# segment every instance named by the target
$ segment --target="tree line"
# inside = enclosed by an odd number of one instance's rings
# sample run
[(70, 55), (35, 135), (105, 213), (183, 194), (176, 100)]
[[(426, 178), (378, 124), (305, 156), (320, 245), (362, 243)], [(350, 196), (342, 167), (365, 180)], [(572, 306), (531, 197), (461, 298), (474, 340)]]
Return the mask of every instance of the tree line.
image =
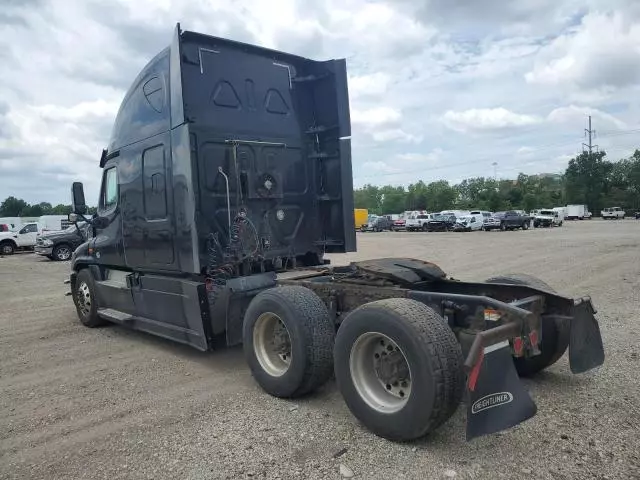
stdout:
[[(35, 204), (30, 204), (23, 200), (9, 195), (0, 205), (0, 217), (39, 217), (45, 215), (68, 215), (73, 210), (71, 205), (58, 204), (54, 206), (50, 203), (46, 202), (42, 202)], [(95, 208), (89, 207), (89, 213), (95, 213)]]
[(517, 178), (511, 180), (482, 177), (466, 179), (456, 185), (443, 180), (427, 183), (419, 181), (406, 187), (388, 185), (384, 186), (366, 185), (354, 191), (355, 208), (367, 208), (370, 213), (381, 214), (399, 213), (408, 210), (424, 210), (435, 212), (453, 208), (466, 209), (473, 208), (492, 211), (519, 209), (527, 211), (538, 208), (551, 208), (568, 204), (585, 204), (595, 216), (605, 207), (618, 206), (630, 213), (640, 209), (640, 150), (636, 150), (630, 157), (613, 162), (606, 160), (606, 152), (583, 153), (570, 160), (564, 174), (532, 175), (519, 174)]
[[(454, 185), (444, 180), (427, 183), (419, 181), (408, 186), (383, 186), (367, 185), (354, 191), (355, 208), (365, 208), (376, 214), (398, 213), (408, 210), (424, 210), (435, 212), (453, 208), (467, 209), (472, 208), (493, 211), (520, 209), (527, 211), (537, 208), (548, 208), (570, 204), (586, 204), (594, 215), (598, 215), (603, 207), (618, 206), (630, 213), (640, 209), (640, 150), (636, 150), (630, 157), (613, 162), (606, 160), (606, 152), (583, 153), (570, 160), (563, 175), (531, 175), (519, 174), (515, 180), (496, 179), (485, 177), (470, 178)], [(71, 205), (58, 204), (54, 206), (50, 203), (43, 202), (32, 205), (21, 199), (10, 196), (0, 203), (0, 217), (36, 217), (56, 214), (65, 215), (71, 212)], [(89, 213), (95, 213), (95, 207), (89, 209)]]

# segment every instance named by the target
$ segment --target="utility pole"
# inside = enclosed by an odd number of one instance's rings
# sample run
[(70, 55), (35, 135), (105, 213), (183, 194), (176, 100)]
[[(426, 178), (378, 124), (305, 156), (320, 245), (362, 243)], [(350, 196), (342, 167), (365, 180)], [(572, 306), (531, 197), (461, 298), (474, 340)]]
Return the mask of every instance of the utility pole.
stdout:
[(497, 181), (497, 162), (494, 161), (492, 164), (494, 168), (494, 181)]
[(583, 143), (583, 150), (584, 152), (584, 147), (588, 147), (589, 155), (593, 154), (592, 153), (594, 146), (597, 150), (598, 146), (599, 145), (593, 145), (592, 143), (592, 139), (595, 135), (596, 131), (592, 129), (592, 119), (590, 114), (588, 117), (588, 129), (585, 129), (585, 136), (589, 135), (588, 136), (588, 144)]

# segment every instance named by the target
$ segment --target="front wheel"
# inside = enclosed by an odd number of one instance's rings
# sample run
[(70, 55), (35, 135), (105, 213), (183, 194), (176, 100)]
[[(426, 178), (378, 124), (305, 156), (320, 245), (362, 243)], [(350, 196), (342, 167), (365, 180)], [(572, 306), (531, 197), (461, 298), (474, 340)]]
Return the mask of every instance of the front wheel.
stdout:
[(404, 441), (421, 437), (440, 426), (454, 413), (462, 399), (465, 377), (461, 350), (455, 336), (442, 317), (429, 307), (415, 300), (394, 298), (371, 302), (354, 310), (344, 319), (337, 333), (334, 351), (335, 375), (339, 390), (352, 414), (374, 433), (389, 440)]
[(332, 350), (335, 334), (335, 328), (326, 306), (314, 292), (302, 286), (283, 286), (266, 290), (258, 294), (251, 302), (245, 314), (243, 326), (243, 346), (245, 357), (255, 380), (266, 392), (277, 397), (290, 398), (298, 397), (319, 388), (330, 378), (333, 370)]
[(530, 223), (526, 222), (522, 224), (522, 229), (524, 230), (528, 230), (529, 226), (529, 224)]
[(60, 261), (65, 261), (70, 259), (72, 255), (72, 251), (70, 246), (66, 244), (60, 244), (55, 247), (52, 252), (52, 256), (55, 260)]
[(105, 325), (108, 322), (97, 315), (97, 307), (95, 291), (95, 283), (91, 272), (87, 269), (83, 269), (77, 275), (73, 297), (79, 319), (85, 327), (93, 328)]
[(12, 255), (15, 251), (15, 247), (13, 243), (9, 241), (4, 242), (0, 243), (0, 254), (5, 255)]

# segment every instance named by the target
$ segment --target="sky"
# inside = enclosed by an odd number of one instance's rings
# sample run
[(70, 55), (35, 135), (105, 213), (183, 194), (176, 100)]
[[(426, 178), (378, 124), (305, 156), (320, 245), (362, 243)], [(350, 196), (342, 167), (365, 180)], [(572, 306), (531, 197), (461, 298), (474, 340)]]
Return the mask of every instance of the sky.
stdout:
[(143, 66), (170, 42), (177, 21), (183, 29), (244, 41), (316, 59), (346, 58), (349, 77), (354, 187), (370, 184), (406, 185), (419, 179), (428, 182), (443, 179), (453, 182), (476, 176), (515, 178), (520, 171), (528, 174), (563, 172), (569, 159), (581, 151), (588, 114), (592, 116), (595, 142), (613, 161), (629, 155), (640, 142), (640, 2), (633, 0), (481, 0), (315, 0), (237, 0), (233, 2), (213, 0), (0, 0), (0, 200), (12, 195), (31, 202), (70, 203), (70, 184), (83, 180), (88, 203), (96, 204), (101, 171), (97, 165), (125, 91)]

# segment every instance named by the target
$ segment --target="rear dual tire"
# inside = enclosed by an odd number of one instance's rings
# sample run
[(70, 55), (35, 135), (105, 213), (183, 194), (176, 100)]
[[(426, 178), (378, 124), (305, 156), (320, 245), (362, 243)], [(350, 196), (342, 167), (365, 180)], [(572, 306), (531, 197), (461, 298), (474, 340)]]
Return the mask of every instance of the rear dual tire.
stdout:
[[(334, 348), (335, 375), (339, 390), (352, 414), (377, 435), (394, 441), (404, 441), (422, 437), (438, 427), (451, 417), (462, 400), (465, 375), (461, 350), (455, 336), (444, 320), (434, 310), (419, 302), (407, 299), (395, 298), (371, 302), (351, 311), (342, 323), (338, 331)], [(389, 354), (384, 365), (384, 352)]]
[[(309, 289), (297, 286), (283, 286), (261, 292), (252, 301), (246, 313), (243, 328), (244, 354), (255, 380), (267, 392), (277, 397), (292, 398), (306, 394), (322, 386), (334, 372), (339, 389), (351, 413), (377, 435), (393, 440), (411, 440), (425, 435), (442, 424), (455, 412), (463, 396), (465, 375), (461, 350), (455, 336), (446, 323), (435, 311), (420, 302), (400, 298), (375, 301), (353, 310), (343, 321), (336, 336), (333, 321), (321, 299)], [(275, 328), (286, 333), (289, 341), (288, 360), (265, 352), (271, 343), (266, 339)]]
[(302, 286), (283, 286), (266, 290), (258, 294), (251, 302), (245, 314), (243, 326), (243, 346), (245, 358), (256, 381), (266, 392), (274, 396), (284, 398), (295, 398), (311, 392), (323, 385), (333, 374), (333, 362), (332, 351), (335, 335), (335, 328), (325, 304), (314, 292)]

